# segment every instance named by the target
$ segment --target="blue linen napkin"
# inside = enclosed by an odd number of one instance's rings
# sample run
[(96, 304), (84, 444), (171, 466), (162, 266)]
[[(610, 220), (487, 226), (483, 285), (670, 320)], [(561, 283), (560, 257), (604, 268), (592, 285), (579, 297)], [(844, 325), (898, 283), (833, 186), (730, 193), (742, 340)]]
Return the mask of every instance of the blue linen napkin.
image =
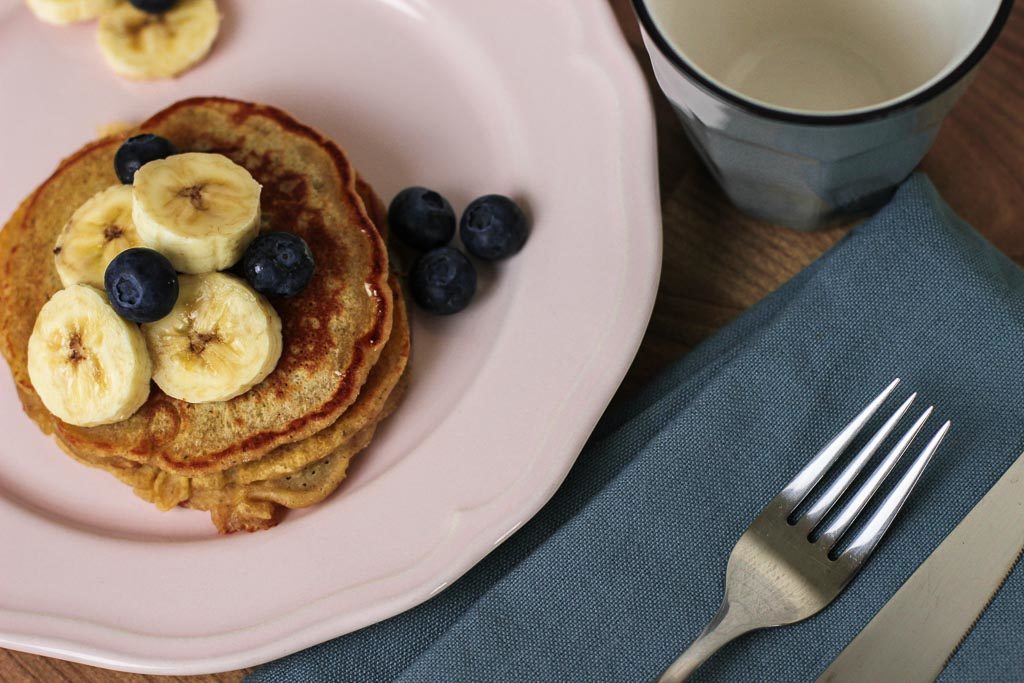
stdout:
[[(905, 381), (890, 407), (913, 390), (938, 407), (931, 430), (948, 417), (955, 425), (912, 499), (872, 561), (840, 598), (820, 615), (798, 625), (754, 633), (726, 647), (696, 674), (697, 681), (808, 681), (819, 675), (1024, 449), (1024, 273), (951, 212), (924, 175), (909, 180), (888, 207), (787, 284), (679, 362), (638, 395), (609, 410), (559, 493), (530, 524), (439, 597), (398, 617), (261, 667), (249, 680), (270, 683), (326, 681), (469, 682), (650, 682), (696, 635), (719, 607), (726, 559), (736, 539), (765, 504), (832, 435), (895, 376)], [(1024, 569), (1018, 568), (945, 671), (944, 681), (1011, 681), (1024, 674)]]

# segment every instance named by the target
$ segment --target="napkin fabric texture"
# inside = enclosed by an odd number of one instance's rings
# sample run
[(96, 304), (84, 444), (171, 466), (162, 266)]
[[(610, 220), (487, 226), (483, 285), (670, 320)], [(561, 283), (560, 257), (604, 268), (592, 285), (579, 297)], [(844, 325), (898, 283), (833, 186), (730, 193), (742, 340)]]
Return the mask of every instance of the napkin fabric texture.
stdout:
[[(882, 411), (890, 412), (914, 390), (921, 394), (905, 426), (931, 403), (938, 409), (909, 455), (915, 455), (943, 420), (952, 419), (952, 431), (876, 555), (846, 591), (818, 616), (796, 625), (753, 633), (727, 646), (697, 673), (696, 681), (808, 681), (819, 675), (1024, 450), (1024, 272), (953, 214), (924, 175), (909, 179), (889, 206), (788, 283), (680, 361), (640, 393), (610, 408), (560, 492), (530, 524), (437, 598), (395, 618), (262, 667), (248, 680), (263, 683), (360, 682), (651, 682), (700, 631), (717, 610), (722, 594), (726, 561), (734, 543), (762, 508), (844, 424), (896, 376), (904, 382)], [(1018, 681), (1024, 679), (1024, 569), (1018, 567), (944, 672), (942, 681)]]

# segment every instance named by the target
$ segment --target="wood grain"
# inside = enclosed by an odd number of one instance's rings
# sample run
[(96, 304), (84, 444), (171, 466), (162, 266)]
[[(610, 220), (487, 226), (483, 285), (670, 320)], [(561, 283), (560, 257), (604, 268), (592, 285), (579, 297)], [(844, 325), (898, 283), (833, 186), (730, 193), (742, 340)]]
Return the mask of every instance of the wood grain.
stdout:
[[(747, 218), (729, 206), (687, 142), (670, 106), (656, 88), (628, 0), (610, 0), (653, 90), (657, 114), (665, 242), (663, 277), (650, 329), (621, 392), (630, 392), (781, 284), (820, 255), (845, 233), (843, 229), (811, 234), (798, 233)], [(1020, 112), (1024, 111), (1024, 6), (1018, 4), (1000, 41), (980, 69), (973, 86), (946, 123), (923, 167), (955, 210), (1019, 263), (1024, 261), (1024, 133)], [(119, 673), (0, 649), (0, 680), (4, 683), (34, 683), (56, 681), (90, 683), (159, 681), (163, 683), (223, 683), (241, 680), (243, 671), (201, 677), (153, 677)]]

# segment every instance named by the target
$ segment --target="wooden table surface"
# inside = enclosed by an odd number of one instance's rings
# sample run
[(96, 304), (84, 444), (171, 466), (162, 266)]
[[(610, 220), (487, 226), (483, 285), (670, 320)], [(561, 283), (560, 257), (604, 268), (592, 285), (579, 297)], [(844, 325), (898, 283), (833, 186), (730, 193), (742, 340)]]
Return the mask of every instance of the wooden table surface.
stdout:
[[(663, 277), (650, 329), (622, 390), (628, 393), (810, 263), (844, 234), (842, 229), (808, 235), (761, 223), (740, 214), (730, 206), (698, 160), (666, 100), (656, 88), (628, 0), (610, 0), (653, 90), (657, 115), (665, 241)], [(1024, 5), (1018, 3), (1000, 40), (981, 68), (971, 89), (950, 116), (923, 167), (955, 210), (1019, 263), (1024, 264), (1024, 58)], [(152, 677), (118, 673), (0, 649), (0, 683), (67, 681), (72, 683), (161, 681), (224, 682), (241, 680), (245, 671), (195, 677)]]

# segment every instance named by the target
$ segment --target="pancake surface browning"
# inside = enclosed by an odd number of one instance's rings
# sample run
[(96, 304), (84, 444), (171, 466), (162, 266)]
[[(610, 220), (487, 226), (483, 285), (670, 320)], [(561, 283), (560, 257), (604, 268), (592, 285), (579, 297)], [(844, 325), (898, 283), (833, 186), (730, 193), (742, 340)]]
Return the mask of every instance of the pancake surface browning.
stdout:
[(60, 286), (51, 254), (56, 238), (73, 211), (93, 194), (115, 182), (112, 159), (122, 139), (110, 138), (91, 143), (63, 163), (0, 235), (0, 348), (11, 366), (24, 407), (46, 433), (56, 433), (63, 445), (82, 459), (113, 458), (154, 466), (166, 472), (193, 475), (216, 473), (258, 459), (281, 446), (301, 441), (331, 426), (353, 404), (390, 335), (394, 312), (386, 248), (358, 195), (356, 174), (338, 146), (275, 108), (216, 98), (200, 98), (175, 104), (139, 126), (139, 130), (164, 135), (182, 151), (219, 152), (243, 166), (263, 185), (263, 228), (297, 233), (309, 243), (317, 262), (317, 272), (308, 288), (296, 298), (271, 300), (282, 320), (285, 352), (272, 375), (249, 392), (228, 402), (196, 405), (172, 399), (156, 389), (136, 416), (115, 425), (85, 429), (64, 424), (44, 410), (26, 376), (26, 344), (39, 309)]
[[(262, 530), (277, 525), (283, 508), (307, 507), (321, 501), (333, 492), (344, 479), (350, 459), (368, 446), (379, 423), (394, 411), (403, 394), (411, 341), (405, 302), (397, 279), (393, 276), (388, 283), (394, 293), (395, 314), (391, 336), (355, 402), (334, 424), (310, 438), (280, 447), (258, 460), (232, 467), (224, 472), (190, 477), (119, 457), (99, 457), (79, 454), (58, 439), (61, 448), (81, 463), (107, 471), (132, 488), (138, 496), (166, 511), (178, 505), (211, 512), (212, 521), (221, 533)], [(380, 199), (364, 181), (358, 180), (359, 193), (376, 225), (386, 225), (386, 211)]]
[[(354, 403), (333, 425), (309, 438), (279, 447), (259, 460), (232, 467), (223, 472), (189, 477), (115, 456), (80, 455), (58, 438), (58, 445), (82, 464), (108, 471), (133, 488), (138, 496), (166, 510), (178, 505), (209, 511), (219, 531), (260, 530), (278, 524), (283, 508), (309, 507), (329, 497), (344, 479), (350, 460), (369, 445), (380, 422), (394, 411), (408, 379), (405, 373), (411, 349), (409, 324), (404, 301), (397, 281), (393, 275), (388, 284), (394, 294), (394, 321), (391, 335), (369, 377)], [(386, 235), (386, 208), (367, 182), (357, 177), (356, 184), (359, 197), (382, 235)], [(10, 226), (24, 219), (31, 198), (11, 217)], [(3, 250), (4, 232), (0, 232), (0, 268), (7, 252)]]
[(343, 482), (349, 460), (369, 445), (378, 424), (395, 410), (403, 395), (410, 349), (410, 334), (404, 301), (395, 282), (395, 318), (393, 333), (356, 402), (334, 425), (305, 441), (281, 447), (262, 459), (234, 467), (220, 473), (190, 477), (117, 457), (82, 456), (58, 439), (61, 448), (81, 463), (107, 471), (132, 488), (137, 495), (165, 511), (179, 505), (209, 512), (219, 532), (252, 531), (273, 527), (279, 520), (283, 508), (307, 507), (322, 501)]

